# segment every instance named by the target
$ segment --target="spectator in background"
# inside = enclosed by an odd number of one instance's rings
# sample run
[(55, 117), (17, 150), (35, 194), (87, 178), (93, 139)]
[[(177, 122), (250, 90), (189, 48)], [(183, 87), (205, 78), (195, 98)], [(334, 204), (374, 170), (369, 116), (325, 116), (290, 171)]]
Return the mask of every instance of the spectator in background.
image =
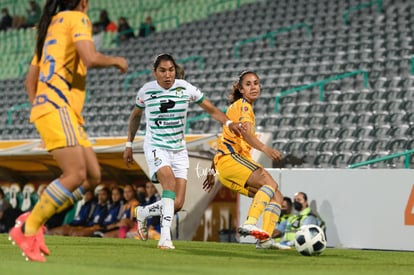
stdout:
[(2, 188), (0, 188), (0, 233), (3, 233), (8, 232), (9, 227), (8, 229), (6, 226), (5, 220), (3, 220), (5, 211), (11, 207), (11, 206), (7, 200), (6, 200), (4, 192)]
[(302, 192), (297, 192), (294, 196), (293, 206), (296, 212), (297, 213), (288, 218), (285, 231), (280, 243), (285, 245), (292, 246), (294, 245), (294, 240), (296, 232), (301, 226), (306, 225), (313, 224), (318, 226), (325, 231), (326, 227), (324, 221), (317, 215), (313, 213), (308, 203), (308, 198), (306, 193)]
[(124, 17), (120, 17), (118, 20), (118, 34), (117, 36), (118, 42), (123, 42), (135, 37), (134, 31), (132, 27), (129, 24), (126, 18)]
[(135, 230), (136, 226), (134, 220), (134, 210), (139, 204), (137, 198), (137, 194), (135, 188), (130, 184), (124, 185), (124, 197), (125, 203), (123, 207), (123, 214), (121, 220), (114, 226), (119, 229), (105, 233), (103, 237), (113, 237), (126, 238), (128, 231)]
[[(144, 203), (143, 204), (144, 206), (153, 204), (154, 203), (162, 199), (154, 185), (151, 181), (149, 181), (145, 183), (145, 194), (146, 194)], [(156, 216), (152, 217), (148, 217), (147, 222), (148, 234), (148, 238), (150, 239), (154, 239), (159, 240), (160, 234), (159, 236), (160, 230), (160, 216)]]
[(98, 23), (94, 23), (92, 26), (92, 38), (94, 43), (97, 50), (99, 50), (102, 48), (103, 42), (103, 33), (100, 29), (100, 27)]
[(40, 20), (41, 14), (42, 14), (41, 9), (39, 5), (36, 1), (32, 0), (30, 1), (29, 2), (29, 9), (26, 10), (27, 14), (26, 21), (23, 27), (26, 28), (34, 27)]
[(291, 198), (286, 196), (283, 199), (281, 207), (281, 215), (279, 221), (276, 226), (275, 230), (273, 232), (272, 237), (274, 238), (278, 238), (282, 237), (282, 236), (285, 231), (288, 220), (293, 214), (292, 213), (293, 204)]
[(84, 202), (79, 211), (74, 218), (71, 223), (62, 225), (63, 226), (56, 227), (48, 231), (49, 236), (50, 235), (61, 235), (66, 236), (70, 235), (73, 229), (80, 226), (86, 226), (89, 220), (91, 214), (95, 205), (95, 203), (94, 194), (92, 190), (87, 190), (83, 198)]
[(147, 16), (144, 22), (142, 22), (139, 28), (139, 37), (146, 37), (155, 32), (156, 30), (155, 26), (152, 22), (152, 18), (149, 16)]
[(110, 208), (110, 190), (105, 187), (99, 190), (98, 196), (98, 200), (88, 221), (85, 227), (77, 227), (72, 229), (71, 234), (73, 236), (92, 236), (93, 232), (101, 228)]
[(0, 29), (0, 31), (4, 31), (12, 27), (12, 25), (13, 19), (9, 13), (8, 9), (7, 8), (3, 8), (1, 11)]
[(123, 188), (121, 187), (113, 187), (111, 191), (111, 195), (112, 201), (110, 209), (108, 210), (108, 214), (105, 218), (100, 228), (91, 234), (95, 237), (103, 237), (104, 233), (115, 230), (119, 229), (119, 227), (118, 223), (121, 219), (123, 214), (124, 199), (123, 198)]
[(93, 25), (97, 25), (97, 28), (98, 26), (100, 32), (115, 32), (117, 31), (117, 27), (115, 23), (110, 20), (107, 10), (104, 9), (100, 11), (99, 21), (94, 23)]

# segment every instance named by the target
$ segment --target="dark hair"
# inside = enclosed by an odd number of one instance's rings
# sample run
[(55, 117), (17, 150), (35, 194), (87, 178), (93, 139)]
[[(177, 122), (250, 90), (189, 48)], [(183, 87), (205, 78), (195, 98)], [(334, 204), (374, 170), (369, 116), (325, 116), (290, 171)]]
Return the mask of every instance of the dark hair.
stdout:
[(232, 90), (232, 91), (229, 98), (229, 103), (231, 104), (243, 97), (242, 93), (240, 92), (241, 86), (243, 84), (241, 84), (244, 78), (247, 74), (253, 74), (258, 78), (259, 78), (258, 75), (254, 72), (249, 70), (245, 70), (247, 71), (244, 71), (239, 75), (238, 80), (237, 80), (233, 83)]
[(176, 78), (179, 79), (184, 79), (185, 77), (185, 73), (184, 69), (182, 65), (177, 64), (176, 69)]
[(292, 205), (292, 199), (290, 197), (286, 196), (284, 196), (283, 199), (288, 205), (290, 208)]
[(80, 0), (47, 0), (44, 6), (42, 15), (39, 22), (38, 26), (36, 46), (36, 53), (38, 61), (41, 59), (42, 55), (43, 48), (47, 33), (48, 28), (51, 22), (53, 16), (59, 11), (68, 10), (72, 10), (76, 8), (80, 2)]
[(306, 193), (302, 192), (297, 192), (297, 194), (301, 194), (306, 202), (307, 200), (308, 202), (308, 198)]
[(161, 61), (171, 61), (174, 65), (176, 72), (178, 66), (176, 62), (173, 57), (169, 54), (165, 53), (161, 53), (163, 54), (159, 54), (154, 60), (153, 65), (153, 70), (155, 71), (158, 67), (160, 65)]
[(115, 190), (119, 190), (118, 191), (121, 195), (122, 197), (123, 195), (123, 188), (119, 186), (115, 187), (114, 186), (111, 190), (111, 194), (112, 196), (112, 192)]

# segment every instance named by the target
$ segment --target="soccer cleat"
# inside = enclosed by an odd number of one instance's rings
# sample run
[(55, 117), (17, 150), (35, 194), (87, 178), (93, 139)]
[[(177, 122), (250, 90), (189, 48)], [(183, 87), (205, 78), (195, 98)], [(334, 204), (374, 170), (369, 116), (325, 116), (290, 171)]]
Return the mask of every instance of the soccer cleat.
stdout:
[(256, 249), (271, 249), (288, 250), (292, 248), (290, 247), (276, 242), (271, 238), (264, 240), (257, 240), (256, 247)]
[[(47, 228), (43, 225), (39, 230), (36, 236), (38, 238), (38, 242), (41, 253), (42, 253), (47, 256), (51, 255), (50, 254), (50, 251), (48, 247), (46, 245), (44, 239), (44, 234), (47, 230)], [(30, 214), (30, 212), (26, 212), (18, 217), (16, 220), (15, 227), (21, 228), (24, 223), (27, 219)]]
[(25, 256), (27, 260), (39, 262), (45, 262), (46, 258), (41, 254), (40, 248), (38, 243), (38, 239), (37, 235), (29, 236), (25, 236), (21, 230), (21, 227), (13, 227), (10, 231), (9, 236), (9, 240), (11, 240), (13, 244), (15, 244), (20, 247), (23, 253), (23, 256)]
[(161, 241), (161, 239), (158, 243), (158, 248), (164, 250), (171, 250), (175, 249), (175, 247), (172, 242), (171, 240), (165, 240)]
[(254, 237), (259, 240), (265, 240), (269, 238), (270, 237), (268, 233), (265, 231), (257, 227), (253, 224), (242, 224), (238, 229), (238, 233), (242, 236), (246, 236), (250, 235)]
[(143, 206), (137, 206), (135, 209), (135, 214), (137, 222), (137, 232), (141, 240), (147, 240), (148, 238), (148, 232), (146, 219), (143, 215), (142, 212), (144, 208)]

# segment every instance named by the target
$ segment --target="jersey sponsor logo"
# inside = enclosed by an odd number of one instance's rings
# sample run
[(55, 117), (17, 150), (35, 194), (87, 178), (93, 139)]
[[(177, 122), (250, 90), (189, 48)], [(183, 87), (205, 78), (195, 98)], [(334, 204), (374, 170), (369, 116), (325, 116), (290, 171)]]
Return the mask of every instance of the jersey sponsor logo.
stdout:
[(80, 33), (76, 33), (74, 36), (75, 38), (83, 36), (89, 36), (86, 34)]
[(165, 126), (172, 126), (179, 125), (180, 123), (180, 121), (168, 121), (156, 120), (155, 123), (158, 127)]
[(161, 105), (160, 108), (159, 108), (162, 113), (164, 113), (168, 112), (168, 109), (170, 109), (174, 107), (175, 105), (175, 101), (174, 101), (170, 99), (167, 101), (161, 101)]

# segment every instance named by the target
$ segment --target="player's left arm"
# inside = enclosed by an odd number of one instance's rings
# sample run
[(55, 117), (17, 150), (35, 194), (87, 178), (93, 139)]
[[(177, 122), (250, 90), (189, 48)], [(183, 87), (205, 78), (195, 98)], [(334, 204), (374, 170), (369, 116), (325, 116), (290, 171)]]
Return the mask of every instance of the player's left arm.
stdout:
[(249, 145), (258, 150), (261, 151), (267, 155), (270, 159), (274, 160), (278, 160), (282, 159), (282, 155), (278, 150), (271, 148), (267, 146), (263, 143), (253, 134), (252, 127), (253, 127), (251, 122), (246, 121), (246, 122), (241, 123), (244, 125), (241, 129), (241, 134), (243, 138)]

